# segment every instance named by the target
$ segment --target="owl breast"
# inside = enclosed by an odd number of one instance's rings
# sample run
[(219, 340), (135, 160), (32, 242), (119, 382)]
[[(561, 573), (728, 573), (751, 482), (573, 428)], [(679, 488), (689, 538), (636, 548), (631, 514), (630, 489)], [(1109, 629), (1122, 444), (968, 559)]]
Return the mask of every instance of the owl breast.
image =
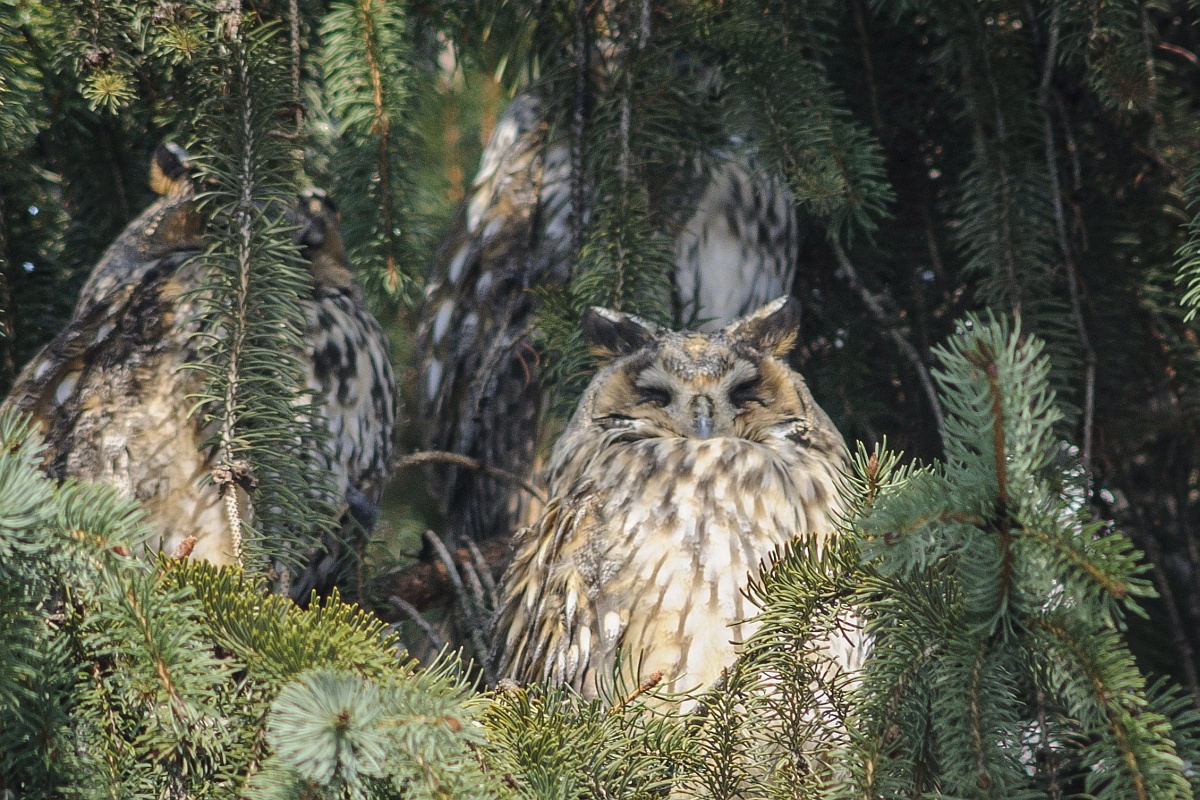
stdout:
[(758, 611), (742, 593), (747, 580), (774, 550), (800, 535), (828, 536), (832, 531), (831, 502), (836, 495), (831, 470), (809, 470), (803, 453), (781, 453), (759, 443), (733, 438), (701, 439), (647, 439), (608, 448), (592, 465), (596, 494), (604, 499), (600, 515), (608, 521), (608, 536), (601, 543), (588, 582), (594, 595), (600, 638), (581, 688), (586, 693), (596, 692), (595, 681), (607, 679), (621, 650), (623, 664), (638, 664), (641, 677), (661, 671), (668, 689), (678, 691), (710, 685), (736, 657), (736, 645), (747, 638), (757, 626), (748, 619)]

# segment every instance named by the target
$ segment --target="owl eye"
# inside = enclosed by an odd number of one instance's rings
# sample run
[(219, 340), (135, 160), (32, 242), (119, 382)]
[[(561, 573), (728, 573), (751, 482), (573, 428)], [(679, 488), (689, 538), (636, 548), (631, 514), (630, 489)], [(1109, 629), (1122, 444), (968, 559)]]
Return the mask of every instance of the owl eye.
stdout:
[(659, 386), (637, 386), (640, 396), (639, 403), (649, 403), (664, 407), (670, 404), (672, 400), (672, 396), (669, 390)]
[(738, 384), (732, 388), (729, 394), (730, 402), (736, 407), (743, 408), (753, 402), (761, 403), (762, 401), (758, 394), (758, 385), (757, 380), (751, 379)]

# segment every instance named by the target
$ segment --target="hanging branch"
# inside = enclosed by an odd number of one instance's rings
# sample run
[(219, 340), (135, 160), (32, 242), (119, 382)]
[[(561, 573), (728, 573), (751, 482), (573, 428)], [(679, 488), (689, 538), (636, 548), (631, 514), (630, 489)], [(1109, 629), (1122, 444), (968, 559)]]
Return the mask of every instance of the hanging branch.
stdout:
[(876, 321), (889, 335), (916, 373), (928, 400), (940, 437), (945, 435), (945, 420), (931, 376), (920, 354), (903, 333), (892, 317), (885, 310), (878, 296), (868, 290), (859, 277), (858, 273), (839, 242), (834, 238), (832, 246), (839, 265), (839, 272), (858, 293)]
[(1066, 273), (1072, 317), (1084, 356), (1085, 378), (1083, 393), (1083, 433), (1081, 445), (1082, 464), (1086, 481), (1090, 482), (1092, 471), (1092, 454), (1095, 412), (1095, 391), (1097, 359), (1089, 337), (1083, 315), (1077, 271), (1067, 230), (1051, 114), (1051, 83), (1058, 50), (1060, 18), (1059, 11), (1057, 7), (1052, 10), (1046, 38), (1045, 54), (1038, 92), (1038, 101), (1041, 109), (1045, 155), (1057, 235)]
[(409, 194), (405, 173), (405, 116), (409, 110), (409, 51), (404, 4), (377, 0), (341, 0), (333, 4), (322, 24), (322, 62), (333, 125), (337, 132), (331, 157), (334, 185), (342, 212), (344, 238), (350, 244), (352, 261), (369, 269), (368, 275), (376, 276), (390, 295), (412, 286), (411, 266), (420, 262), (400, 230)]
[[(208, 444), (216, 448), (212, 477), (221, 489), (239, 563), (251, 554), (255, 568), (264, 569), (276, 559), (298, 565), (334, 522), (328, 471), (320, 467), (327, 434), (305, 388), (300, 358), (308, 319), (302, 301), (311, 294), (311, 278), (292, 238), (293, 224), (287, 216), (295, 196), (293, 155), (285, 138), (274, 135), (289, 106), (290, 87), (286, 43), (275, 25), (255, 25), (237, 9), (224, 18), (224, 37), (214, 46), (208, 79), (221, 88), (200, 111), (204, 148), (196, 159), (205, 191), (200, 200), (210, 221), (210, 247), (195, 262), (203, 277), (193, 297), (201, 318), (195, 335), (196, 361), (189, 365), (208, 380), (196, 403), (216, 429)], [(243, 533), (252, 533), (252, 541), (242, 542)]]
[(590, 50), (589, 31), (590, 21), (587, 0), (574, 0), (574, 52), (573, 56), (574, 82), (572, 98), (571, 131), (571, 194), (572, 206), (571, 219), (572, 249), (577, 258), (583, 248), (585, 232), (586, 206), (587, 196), (584, 171), (588, 73)]
[(304, 119), (304, 112), (301, 95), (301, 59), (300, 22), (299, 0), (289, 0), (288, 13), (291, 53), (292, 101), (294, 105), (295, 126), (297, 135), (302, 131)]

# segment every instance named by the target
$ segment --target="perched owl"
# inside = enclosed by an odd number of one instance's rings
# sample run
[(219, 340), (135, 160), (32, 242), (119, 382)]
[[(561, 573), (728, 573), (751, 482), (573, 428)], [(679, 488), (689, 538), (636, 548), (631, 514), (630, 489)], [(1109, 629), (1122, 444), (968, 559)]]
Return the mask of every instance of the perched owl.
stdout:
[[(84, 288), (69, 325), (25, 366), (5, 404), (34, 415), (47, 441), (46, 469), (56, 478), (75, 477), (112, 483), (144, 504), (161, 536), (152, 546), (171, 552), (189, 536), (196, 539), (191, 555), (220, 565), (233, 560), (231, 527), (219, 491), (211, 480), (214, 452), (199, 449), (208, 434), (190, 396), (203, 387), (200, 373), (180, 367), (197, 359), (198, 308), (195, 297), (200, 268), (190, 259), (204, 248), (204, 216), (198, 206), (185, 152), (166, 146), (155, 153), (151, 182), (162, 197), (127, 227), (101, 258)], [(369, 311), (347, 264), (333, 206), (321, 192), (304, 194), (290, 212), (302, 254), (311, 266), (313, 294), (304, 301), (309, 322), (303, 356), (307, 381), (332, 436), (319, 456), (332, 475), (333, 488), (344, 509), (369, 522), (390, 472), (398, 397), (384, 333)], [(304, 598), (314, 588), (327, 588), (337, 553), (325, 553), (292, 583), (293, 596)], [(241, 504), (246, 510), (244, 491), (238, 488)]]
[[(566, 135), (552, 135), (547, 111), (533, 94), (516, 97), (501, 117), (485, 150), (471, 192), (443, 246), (426, 292), (416, 351), (421, 363), (417, 403), (427, 447), (469, 455), (486, 465), (527, 477), (533, 471), (543, 393), (538, 381), (538, 355), (530, 339), (535, 300), (529, 289), (560, 284), (569, 278), (572, 264), (570, 150)], [(679, 321), (702, 330), (715, 330), (791, 289), (799, 247), (799, 232), (794, 199), (783, 180), (759, 166), (753, 149), (732, 136), (727, 147), (700, 160), (681, 160), (670, 183), (656, 194), (657, 210), (674, 232), (676, 264), (673, 276)], [(508, 534), (522, 514), (512, 485), (475, 472), (450, 468), (438, 488), (451, 535), (479, 539)]]
[(612, 676), (620, 652), (622, 665), (637, 667), (636, 681), (661, 670), (666, 688), (677, 691), (711, 685), (735, 659), (736, 645), (753, 633), (755, 608), (741, 591), (770, 553), (795, 537), (830, 538), (838, 508), (837, 475), (847, 456), (843, 439), (785, 358), (797, 337), (799, 306), (793, 298), (781, 298), (713, 333), (672, 333), (629, 315), (591, 308), (583, 322), (592, 353), (609, 364), (595, 376), (553, 451), (548, 465), (550, 501), (539, 521), (516, 534), (513, 560), (503, 580), (495, 638), (498, 673), (522, 681), (547, 679), (567, 684), (590, 697)]

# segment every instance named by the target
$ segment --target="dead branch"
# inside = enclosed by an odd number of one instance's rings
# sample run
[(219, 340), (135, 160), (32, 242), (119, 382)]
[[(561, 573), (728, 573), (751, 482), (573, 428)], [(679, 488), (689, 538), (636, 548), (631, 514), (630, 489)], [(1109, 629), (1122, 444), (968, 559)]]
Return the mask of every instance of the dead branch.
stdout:
[(858, 292), (874, 318), (891, 337), (901, 352), (913, 367), (927, 396), (934, 415), (939, 435), (944, 435), (945, 423), (944, 417), (930, 373), (915, 346), (910, 342), (893, 317), (888, 314), (878, 296), (866, 288), (841, 245), (835, 240), (832, 245), (839, 265), (839, 274)]
[(414, 466), (439, 463), (463, 467), (518, 486), (544, 504), (547, 502), (545, 494), (524, 478), (502, 469), (483, 464), (479, 460), (463, 454), (446, 451), (420, 451), (400, 458), (393, 465), (394, 471), (400, 471)]
[[(419, 610), (426, 610), (436, 606), (449, 604), (455, 596), (455, 587), (444, 561), (436, 560), (431, 562), (419, 562), (401, 571), (381, 577), (379, 581), (380, 590), (386, 596), (399, 598)], [(455, 563), (474, 563), (477, 572), (486, 585), (491, 579), (490, 574), (501, 568), (507, 559), (509, 548), (509, 537), (496, 537), (471, 546), (479, 553), (478, 560), (468, 549), (460, 548), (452, 552)], [(455, 579), (462, 580), (456, 573)]]

